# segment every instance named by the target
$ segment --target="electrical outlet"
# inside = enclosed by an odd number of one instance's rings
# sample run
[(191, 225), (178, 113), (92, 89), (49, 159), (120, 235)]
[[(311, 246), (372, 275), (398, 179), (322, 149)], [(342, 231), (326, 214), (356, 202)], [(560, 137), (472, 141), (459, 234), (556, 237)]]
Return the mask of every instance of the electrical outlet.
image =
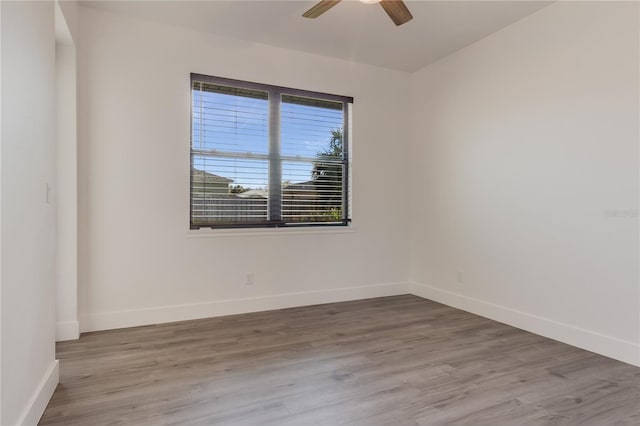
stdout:
[(458, 271), (457, 274), (457, 281), (458, 283), (462, 283), (464, 282), (463, 279), (463, 275), (461, 271)]
[(245, 275), (245, 285), (253, 285), (254, 283), (254, 273), (252, 272), (246, 272)]

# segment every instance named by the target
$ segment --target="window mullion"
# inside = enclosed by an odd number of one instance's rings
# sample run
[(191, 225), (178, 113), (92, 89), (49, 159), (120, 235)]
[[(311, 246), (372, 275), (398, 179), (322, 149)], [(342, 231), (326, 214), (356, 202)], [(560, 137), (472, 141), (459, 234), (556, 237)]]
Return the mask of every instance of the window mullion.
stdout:
[(276, 222), (282, 220), (282, 183), (282, 164), (280, 156), (280, 111), (281, 95), (280, 91), (272, 89), (269, 92), (269, 183), (268, 198), (269, 208), (269, 221)]

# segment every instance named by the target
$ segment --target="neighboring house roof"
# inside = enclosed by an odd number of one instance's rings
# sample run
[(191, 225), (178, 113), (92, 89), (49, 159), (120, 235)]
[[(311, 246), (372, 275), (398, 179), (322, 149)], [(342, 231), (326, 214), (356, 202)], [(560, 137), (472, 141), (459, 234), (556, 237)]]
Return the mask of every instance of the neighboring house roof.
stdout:
[(283, 200), (286, 200), (288, 202), (295, 199), (313, 200), (318, 199), (321, 195), (318, 190), (318, 186), (316, 181), (311, 180), (311, 181), (302, 182), (290, 184), (284, 187), (283, 186), (282, 194)]
[(252, 189), (240, 193), (234, 194), (238, 197), (243, 198), (268, 198), (268, 191), (263, 189)]
[(304, 190), (315, 189), (316, 187), (317, 182), (313, 180), (308, 181), (296, 183), (292, 183), (283, 187), (283, 190)]
[(215, 174), (203, 171), (198, 169), (192, 168), (192, 179), (194, 182), (215, 183), (230, 183), (234, 180), (227, 178), (223, 177)]

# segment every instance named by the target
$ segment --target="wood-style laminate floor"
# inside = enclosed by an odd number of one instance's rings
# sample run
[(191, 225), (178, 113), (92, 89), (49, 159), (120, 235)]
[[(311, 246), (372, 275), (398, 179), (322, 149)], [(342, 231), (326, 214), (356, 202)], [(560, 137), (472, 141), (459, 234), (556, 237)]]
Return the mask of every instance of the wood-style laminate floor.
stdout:
[(321, 305), (85, 334), (78, 341), (59, 343), (56, 350), (61, 363), (60, 383), (40, 423), (44, 425), (283, 425), (300, 426), (342, 425), (391, 426), (414, 425), (598, 425), (640, 425), (640, 368), (616, 361), (430, 301), (409, 295)]

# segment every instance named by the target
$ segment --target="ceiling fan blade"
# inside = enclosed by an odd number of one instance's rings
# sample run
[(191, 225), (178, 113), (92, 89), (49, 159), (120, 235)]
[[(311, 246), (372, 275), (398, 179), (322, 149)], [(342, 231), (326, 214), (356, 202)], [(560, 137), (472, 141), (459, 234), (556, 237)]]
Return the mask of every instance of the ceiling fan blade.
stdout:
[(306, 18), (316, 18), (321, 15), (340, 2), (342, 0), (322, 0), (303, 14), (302, 16)]
[(414, 18), (405, 4), (402, 0), (381, 0), (380, 4), (388, 15), (397, 26), (402, 25)]

